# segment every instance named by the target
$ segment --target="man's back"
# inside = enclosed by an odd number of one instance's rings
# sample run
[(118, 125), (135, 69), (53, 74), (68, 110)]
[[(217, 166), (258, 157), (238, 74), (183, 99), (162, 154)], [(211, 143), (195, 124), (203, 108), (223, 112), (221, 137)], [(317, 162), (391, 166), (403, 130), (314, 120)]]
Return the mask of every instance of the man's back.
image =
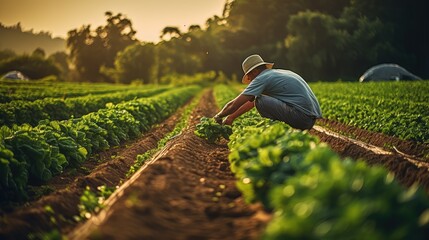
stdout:
[(309, 116), (321, 117), (321, 112), (319, 104), (314, 94), (308, 85), (302, 77), (292, 71), (279, 69), (266, 69), (253, 80), (243, 92), (243, 94), (256, 96), (260, 96), (262, 94), (270, 96), (293, 106)]

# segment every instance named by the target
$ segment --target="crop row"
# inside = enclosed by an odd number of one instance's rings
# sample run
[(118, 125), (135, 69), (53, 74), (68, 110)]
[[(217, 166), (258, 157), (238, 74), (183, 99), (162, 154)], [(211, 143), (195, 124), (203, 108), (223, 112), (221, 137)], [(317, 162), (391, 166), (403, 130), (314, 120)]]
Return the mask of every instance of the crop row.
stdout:
[(329, 83), (325, 82), (313, 83), (310, 84), (314, 92), (318, 95), (330, 95), (341, 94), (352, 97), (353, 96), (363, 96), (378, 99), (381, 97), (384, 99), (393, 100), (409, 101), (419, 103), (425, 103), (429, 102), (429, 96), (427, 92), (429, 88), (427, 81), (406, 81), (402, 82), (398, 81), (399, 82), (370, 82), (366, 83), (352, 82), (341, 82)]
[[(352, 102), (357, 103), (361, 103), (359, 102), (365, 103), (366, 106), (371, 107), (375, 109), (391, 109), (394, 107), (397, 112), (402, 112), (404, 113), (428, 116), (429, 114), (429, 102), (416, 102), (411, 99), (394, 99), (386, 98), (383, 96), (377, 96), (355, 95), (347, 95), (347, 101), (348, 103)], [(345, 93), (333, 93), (328, 95), (321, 95), (320, 97), (324, 99), (328, 99), (334, 101), (343, 101), (345, 97)]]
[(183, 110), (179, 120), (176, 123), (172, 131), (168, 132), (164, 137), (158, 140), (156, 147), (149, 150), (137, 156), (133, 166), (131, 166), (127, 176), (129, 176), (133, 174), (149, 159), (157, 152), (161, 150), (167, 143), (171, 139), (176, 137), (181, 134), (185, 127), (188, 126), (189, 118), (194, 110), (194, 109), (200, 100), (203, 93), (203, 90), (195, 96), (191, 103), (188, 104)]
[(46, 182), (54, 175), (59, 174), (68, 166), (77, 166), (87, 159), (92, 153), (118, 145), (122, 141), (137, 137), (143, 132), (147, 131), (152, 125), (159, 122), (167, 117), (197, 92), (201, 89), (196, 86), (189, 86), (168, 91), (150, 98), (142, 98), (110, 106), (95, 112), (90, 113), (79, 118), (61, 121), (53, 121), (43, 120), (35, 128), (28, 125), (8, 127), (2, 126), (0, 130), (0, 199), (4, 200), (22, 198), (26, 198), (26, 187), (29, 182), (36, 184)]
[[(131, 90), (137, 88), (134, 86), (103, 84), (94, 84), (82, 83), (78, 84), (74, 83), (51, 83), (45, 84), (32, 81), (31, 83), (27, 82), (17, 83), (7, 83), (0, 81), (0, 103), (4, 103), (16, 100), (23, 100), (32, 101), (48, 97), (53, 98), (64, 98), (90, 95), (103, 94)], [(147, 89), (151, 86), (146, 86), (143, 88)]]
[(403, 83), (397, 82), (387, 82), (366, 84), (358, 83), (322, 83), (312, 84), (311, 86), (317, 97), (321, 106), (323, 117), (334, 120), (371, 131), (379, 132), (406, 140), (427, 143), (429, 142), (429, 84), (424, 81)]
[(93, 95), (89, 95), (78, 97), (73, 97), (65, 99), (57, 98), (46, 98), (33, 101), (16, 100), (6, 103), (0, 104), (0, 125), (5, 125), (10, 126), (14, 124), (22, 124), (27, 123), (35, 127), (41, 120), (65, 120), (73, 117), (76, 118), (80, 117), (90, 112), (96, 111), (101, 108), (105, 108), (107, 103), (114, 104), (124, 101), (131, 100), (135, 98), (148, 97), (162, 92), (169, 89), (168, 87), (159, 87), (161, 88), (145, 89), (131, 90), (112, 93)]
[[(272, 209), (274, 217), (267, 226), (263, 238), (270, 239), (425, 239), (429, 231), (429, 204), (426, 194), (416, 186), (406, 189), (395, 180), (394, 176), (381, 167), (369, 167), (365, 162), (348, 159), (342, 159), (328, 147), (306, 131), (295, 130), (283, 123), (261, 118), (254, 110), (235, 120), (229, 144), (230, 152), (229, 159), (231, 168), (237, 179), (237, 185), (248, 202), (261, 201), (267, 209)], [(224, 86), (216, 86), (215, 95), (220, 107), (235, 96), (237, 92)]]

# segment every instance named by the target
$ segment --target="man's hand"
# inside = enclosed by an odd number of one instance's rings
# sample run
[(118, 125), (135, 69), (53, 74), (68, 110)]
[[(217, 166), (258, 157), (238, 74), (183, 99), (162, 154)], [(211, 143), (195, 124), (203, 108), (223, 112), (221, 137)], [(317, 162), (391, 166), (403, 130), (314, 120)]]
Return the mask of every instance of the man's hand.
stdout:
[(218, 124), (222, 124), (222, 118), (218, 115), (217, 114), (213, 117), (214, 119)]
[(233, 124), (234, 118), (230, 115), (226, 117), (222, 122), (222, 124), (227, 125), (232, 125), (232, 122)]

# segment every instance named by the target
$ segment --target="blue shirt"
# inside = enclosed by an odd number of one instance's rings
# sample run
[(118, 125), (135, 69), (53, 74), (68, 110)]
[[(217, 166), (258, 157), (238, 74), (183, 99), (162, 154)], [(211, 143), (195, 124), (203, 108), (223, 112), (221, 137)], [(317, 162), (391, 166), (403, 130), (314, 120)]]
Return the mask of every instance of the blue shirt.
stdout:
[(296, 108), (306, 114), (313, 117), (320, 118), (322, 115), (318, 101), (311, 89), (302, 77), (292, 71), (279, 69), (266, 69), (255, 78), (249, 84), (241, 94), (258, 97), (262, 94), (270, 96)]

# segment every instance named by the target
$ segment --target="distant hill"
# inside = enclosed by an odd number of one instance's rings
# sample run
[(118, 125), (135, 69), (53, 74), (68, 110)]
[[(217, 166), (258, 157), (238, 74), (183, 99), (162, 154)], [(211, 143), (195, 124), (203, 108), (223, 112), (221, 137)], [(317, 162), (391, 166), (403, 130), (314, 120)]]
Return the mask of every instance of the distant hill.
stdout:
[(10, 49), (19, 54), (27, 53), (30, 54), (37, 48), (42, 48), (45, 52), (47, 56), (55, 52), (62, 51), (66, 51), (66, 43), (65, 39), (59, 38), (53, 38), (49, 32), (44, 32), (34, 33), (33, 30), (27, 31), (23, 31), (19, 23), (15, 25), (11, 26), (5, 26), (0, 23), (0, 50)]

